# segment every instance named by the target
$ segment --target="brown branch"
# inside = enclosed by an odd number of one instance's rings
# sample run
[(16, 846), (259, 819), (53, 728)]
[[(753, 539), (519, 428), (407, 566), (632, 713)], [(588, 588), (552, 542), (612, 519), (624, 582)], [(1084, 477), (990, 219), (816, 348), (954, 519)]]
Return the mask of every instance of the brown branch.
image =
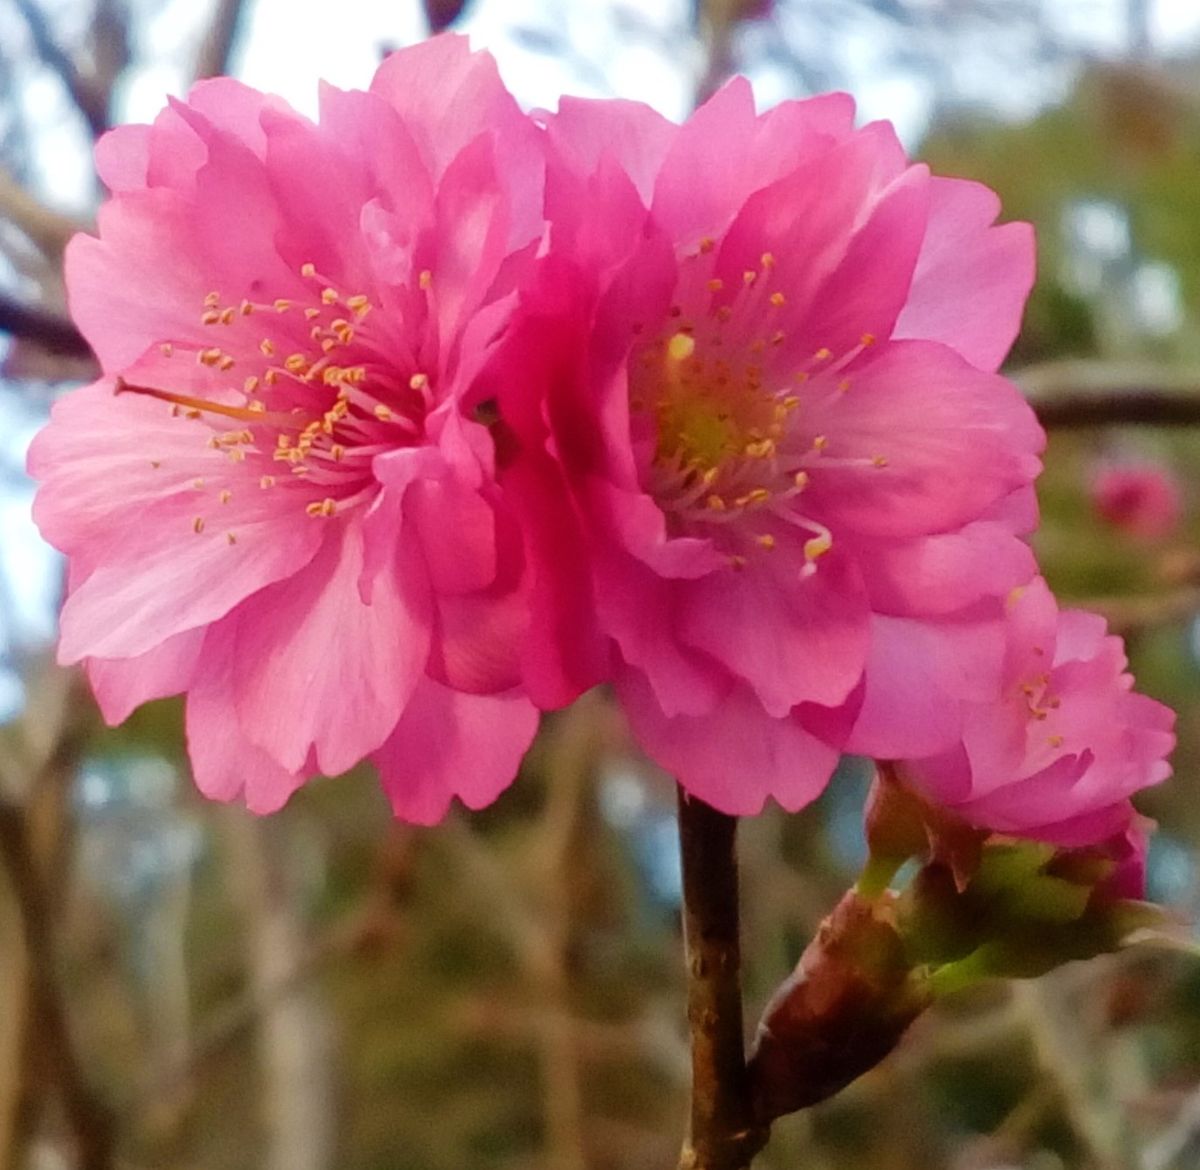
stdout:
[[(60, 1090), (63, 1106), (75, 1138), (81, 1170), (110, 1170), (114, 1163), (114, 1134), (111, 1116), (94, 1094), (84, 1074), (82, 1062), (74, 1046), (65, 1006), (58, 983), (56, 956), (50, 928), (51, 905), (30, 846), (29, 828), (25, 814), (15, 806), (0, 803), (0, 860), (6, 868), (19, 910), (25, 946), (29, 957), (33, 1009), (36, 1022), (36, 1048)], [(57, 767), (61, 753), (72, 750), (67, 736), (51, 764)]]
[(1042, 426), (1048, 429), (1076, 429), (1114, 425), (1144, 425), (1164, 427), (1200, 425), (1200, 392), (1177, 393), (1146, 386), (1110, 390), (1069, 392), (1031, 399)]
[(91, 357), (92, 350), (75, 325), (67, 318), (44, 308), (25, 305), (5, 294), (0, 292), (0, 332), (33, 342), (51, 353), (73, 357)]
[(0, 166), (0, 219), (10, 222), (40, 250), (46, 258), (57, 262), (71, 237), (84, 227), (71, 217), (50, 209), (31, 194), (4, 168)]
[(12, 0), (26, 22), (39, 56), (58, 76), (84, 118), (93, 137), (98, 138), (108, 129), (109, 97), (107, 87), (99, 84), (97, 79), (83, 74), (72, 57), (58, 42), (44, 13), (32, 0)]
[(765, 1143), (768, 1131), (754, 1122), (744, 1045), (740, 960), (736, 819), (718, 812), (696, 798), (689, 797), (680, 786), (678, 796), (680, 838), (683, 870), (684, 920), (688, 981), (688, 1019), (691, 1036), (693, 1077), (690, 1129), (680, 1158), (679, 1170), (743, 1170)]
[(233, 52), (238, 42), (244, 22), (247, 7), (246, 0), (218, 0), (209, 29), (197, 55), (194, 74), (196, 80), (214, 77), (228, 73)]

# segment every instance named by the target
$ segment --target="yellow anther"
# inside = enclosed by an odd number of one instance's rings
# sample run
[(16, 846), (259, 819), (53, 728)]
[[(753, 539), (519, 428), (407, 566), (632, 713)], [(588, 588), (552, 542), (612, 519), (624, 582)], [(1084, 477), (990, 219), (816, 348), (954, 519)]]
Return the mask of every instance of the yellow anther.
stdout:
[(806, 541), (803, 549), (806, 560), (814, 561), (827, 553), (832, 547), (832, 537), (827, 533), (823, 533)]
[(385, 404), (379, 403), (374, 408), (374, 413), (376, 417), (382, 421), (389, 421), (392, 417), (392, 411)]
[(748, 443), (745, 448), (745, 454), (752, 458), (767, 458), (773, 455), (776, 450), (776, 443), (770, 438), (765, 438), (760, 440)]
[(228, 325), (232, 323), (236, 314), (236, 309), (231, 306), (224, 309), (220, 315), (220, 320), (221, 324)]
[(844, 394), (851, 388), (851, 380), (848, 378), (842, 378), (837, 384), (836, 388), (839, 393)]
[(227, 371), (235, 365), (235, 359), (231, 356), (226, 354), (221, 357), (217, 363), (217, 368), (222, 371)]
[(1063, 745), (1064, 739), (1062, 735), (1055, 734), (1048, 737), (1048, 741), (1049, 746), (1056, 749), (1061, 747)]
[(706, 507), (715, 511), (722, 511), (726, 509), (726, 504), (724, 499), (720, 495), (712, 494), (706, 498)]
[(193, 519), (192, 526), (193, 532), (200, 535), (203, 531), (206, 523), (202, 517), (197, 517)]
[(356, 313), (361, 314), (370, 308), (370, 301), (368, 297), (362, 294), (358, 294), (348, 298), (346, 302), (347, 306)]
[(877, 339), (875, 335), (869, 332), (865, 332), (861, 337), (860, 342), (863, 347), (871, 347), (877, 343)]
[(309, 364), (305, 355), (301, 353), (293, 353), (286, 358), (283, 364), (286, 370), (291, 373), (296, 374), (302, 373), (307, 370)]
[(223, 489), (219, 494), (218, 499), (221, 504), (226, 504), (232, 499), (232, 492), (227, 489)]
[(301, 276), (308, 279), (314, 278), (316, 274), (315, 265), (310, 262), (302, 265), (300, 269)]
[(809, 380), (810, 375), (804, 371), (798, 371), (793, 374), (793, 381), (800, 384), (804, 383)]
[(184, 417), (190, 420), (197, 420), (202, 417), (202, 413), (199, 409), (191, 408), (184, 412)]
[(832, 351), (826, 347), (821, 347), (814, 355), (814, 360), (822, 362), (828, 360), (832, 357)]
[(695, 338), (684, 332), (676, 332), (667, 342), (666, 350), (668, 358), (674, 362), (681, 362), (692, 356), (696, 346)]
[(886, 468), (889, 464), (889, 460), (884, 455), (876, 455), (872, 457), (872, 465), (877, 468)]
[(173, 344), (169, 343), (162, 343), (159, 348), (162, 355), (169, 358), (173, 355)]
[(306, 505), (306, 512), (309, 516), (316, 517), (330, 517), (334, 515), (336, 511), (336, 501), (330, 498), (326, 498), (320, 501), (314, 501)]
[(265, 475), (260, 478), (260, 488), (265, 489), (275, 486), (276, 480), (275, 476)]
[(274, 369), (268, 369), (263, 376), (263, 381), (268, 385), (275, 385), (278, 380), (278, 372)]
[(336, 462), (340, 462), (344, 458), (345, 452), (344, 446), (335, 443), (330, 449), (330, 457)]
[(722, 290), (724, 286), (724, 282), (719, 278), (712, 278), (707, 283), (707, 287), (709, 291), (716, 292)]
[(246, 454), (244, 450), (240, 447), (235, 447), (227, 452), (229, 459), (234, 462), (241, 462), (245, 460)]
[(761, 266), (765, 269), (772, 269), (775, 265), (775, 256), (769, 251), (763, 253), (761, 257)]
[(732, 568), (741, 570), (746, 565), (746, 557), (736, 554), (729, 557), (729, 563)]
[(242, 316), (249, 316), (254, 310), (254, 305), (249, 300), (243, 299), (238, 308)]
[(324, 305), (331, 305), (337, 302), (339, 298), (337, 291), (331, 287), (325, 287), (321, 293), (321, 300)]
[(429, 384), (429, 380), (427, 375), (423, 373), (414, 373), (408, 382), (411, 389), (419, 391), (425, 389)]
[(227, 542), (230, 546), (237, 544), (237, 538), (235, 534), (231, 532), (227, 532), (226, 537)]
[(206, 294), (203, 303), (207, 308), (214, 308), (220, 305), (220, 296), (219, 292), (214, 291)]
[(769, 490), (763, 487), (757, 487), (736, 500), (737, 505), (755, 505), (765, 503), (771, 498), (771, 494)]
[(418, 285), (423, 290), (427, 290), (431, 287), (432, 281), (432, 272), (427, 269), (420, 272), (418, 278)]
[(776, 307), (782, 307), (786, 302), (785, 294), (780, 291), (775, 291), (769, 298), (770, 303)]
[(157, 460), (150, 461), (150, 466), (154, 469), (159, 469), (162, 465), (161, 461)]
[(757, 279), (758, 275), (757, 271), (751, 270), (746, 270), (743, 274), (743, 281), (744, 285), (749, 286), (753, 284)]
[(270, 339), (265, 338), (260, 341), (259, 348), (264, 356), (273, 356), (276, 352), (274, 344)]
[(321, 310), (315, 307), (309, 307), (304, 310), (305, 317), (309, 320), (313, 320), (321, 315)]
[(219, 322), (221, 318), (221, 313), (215, 309), (208, 309), (201, 316), (201, 324), (206, 326), (215, 324)]
[(796, 488), (801, 490), (805, 488), (810, 480), (807, 472), (802, 470), (796, 472), (793, 479)]
[(200, 490), (205, 487), (205, 480), (202, 478), (195, 478), (192, 483), (193, 488)]
[(828, 444), (828, 438), (824, 435), (818, 435), (813, 440), (812, 445), (812, 449), (818, 452), (824, 451)]
[(249, 394), (253, 393), (259, 388), (259, 377), (252, 375), (244, 379), (243, 388), (244, 393)]
[(758, 544), (765, 549), (769, 550), (774, 548), (776, 543), (775, 537), (770, 534), (761, 534), (756, 539)]
[(328, 354), (334, 349), (338, 347), (339, 343), (335, 338), (325, 338), (321, 343), (321, 348), (324, 354)]
[(698, 247), (701, 254), (711, 253), (715, 246), (715, 241), (710, 237), (703, 237), (699, 242)]
[(197, 359), (198, 363), (208, 366), (215, 366), (221, 359), (223, 355), (219, 348), (212, 347), (202, 350), (197, 353)]
[(286, 312), (292, 307), (292, 301), (286, 298), (278, 298), (272, 303), (275, 310), (281, 313)]
[(248, 404), (247, 409), (253, 413), (265, 413), (266, 408), (264, 403), (260, 401), (253, 401)]
[(801, 398), (796, 395), (789, 395), (782, 399), (781, 404), (788, 412), (795, 410), (801, 405)]

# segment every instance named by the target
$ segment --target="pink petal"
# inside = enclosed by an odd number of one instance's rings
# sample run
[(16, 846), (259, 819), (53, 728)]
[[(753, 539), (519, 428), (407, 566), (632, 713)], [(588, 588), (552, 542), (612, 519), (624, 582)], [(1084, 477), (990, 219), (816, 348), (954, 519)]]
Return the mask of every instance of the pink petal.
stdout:
[(519, 695), (467, 696), (426, 679), (419, 684), (390, 738), (371, 757), (380, 771), (380, 780), (396, 816), (417, 824), (432, 824), (442, 819), (455, 795), (471, 810), (489, 805), (512, 781), (537, 729), (538, 715), (533, 705)]
[(194, 629), (170, 638), (137, 658), (121, 659), (88, 658), (84, 663), (89, 681), (105, 721), (111, 726), (121, 724), (140, 704), (186, 691), (195, 677), (205, 638), (204, 629)]

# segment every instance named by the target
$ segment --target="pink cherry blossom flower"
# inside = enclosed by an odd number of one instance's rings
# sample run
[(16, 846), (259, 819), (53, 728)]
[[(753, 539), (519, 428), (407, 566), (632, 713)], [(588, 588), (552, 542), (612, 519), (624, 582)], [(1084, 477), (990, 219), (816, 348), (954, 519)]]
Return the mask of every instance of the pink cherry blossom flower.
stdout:
[(1183, 494), (1178, 481), (1165, 466), (1151, 462), (1108, 463), (1097, 469), (1090, 483), (1091, 498), (1097, 513), (1107, 522), (1137, 538), (1157, 539), (1171, 534), (1179, 525), (1183, 508)]
[[(1130, 796), (1167, 778), (1171, 770), (1166, 758), (1174, 746), (1172, 710), (1134, 690), (1121, 639), (1108, 634), (1102, 617), (1077, 610), (1060, 610), (1040, 577), (1013, 597), (1001, 622), (1006, 632), (1007, 647), (1000, 692), (986, 701), (963, 702), (963, 738), (954, 748), (931, 757), (893, 762), (895, 772), (928, 799), (972, 825), (995, 832), (1042, 840), (1073, 849), (1125, 837), (1136, 824)], [(1139, 853), (1130, 844), (1121, 857), (1137, 868)]]
[(207, 795), (272, 811), (312, 773), (338, 774), (366, 757), (374, 761), (397, 814), (420, 822), (440, 818), (453, 794), (481, 806), (510, 781), (535, 728), (535, 710), (519, 693), (516, 649), (523, 623), (521, 543), (494, 487), (491, 435), (459, 408), (514, 300), (508, 289), (522, 250), (541, 233), (539, 135), (503, 88), (491, 58), (448, 36), (396, 53), (379, 68), (369, 93), (323, 88), (318, 123), (229, 78), (202, 83), (149, 126), (120, 127), (100, 142), (97, 162), (114, 197), (99, 212), (99, 238), (76, 237), (66, 258), (71, 310), (102, 362), (102, 379), (61, 399), (29, 455), (31, 472), (42, 481), (34, 512), (44, 535), (70, 557), (70, 593), (62, 612), (60, 661), (85, 663), (106, 717), (116, 723), (146, 699), (186, 691), (188, 743), (197, 783)]
[[(526, 518), (540, 632), (525, 647), (525, 677), (536, 702), (556, 706), (598, 680), (613, 680), (644, 749), (695, 793), (727, 813), (754, 813), (769, 794), (794, 809), (820, 792), (855, 721), (879, 621), (955, 613), (1031, 578), (1034, 562), (1019, 535), (1033, 525), (1030, 486), (1044, 437), (1019, 393), (994, 373), (1014, 337), (1033, 274), (1032, 239), (1028, 225), (994, 226), (998, 200), (978, 184), (937, 178), (907, 162), (890, 124), (853, 128), (853, 103), (844, 94), (790, 103), (756, 116), (748, 82), (738, 78), (680, 128), (635, 102), (566, 100), (546, 121), (552, 152), (546, 179), (550, 235), (497, 367), (501, 413), (515, 440), (500, 477)], [(954, 724), (936, 736), (943, 746), (961, 730)]]

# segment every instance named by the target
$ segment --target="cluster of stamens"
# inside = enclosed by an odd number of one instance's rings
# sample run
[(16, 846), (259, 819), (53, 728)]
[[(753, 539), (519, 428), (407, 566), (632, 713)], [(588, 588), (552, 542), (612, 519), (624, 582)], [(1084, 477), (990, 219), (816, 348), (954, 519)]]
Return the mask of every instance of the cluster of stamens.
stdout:
[[(401, 373), (389, 348), (386, 324), (366, 321), (375, 306), (367, 294), (346, 295), (308, 263), (299, 270), (304, 282), (315, 287), (312, 296), (225, 304), (217, 291), (204, 297), (199, 323), (206, 328), (233, 331), (232, 344), (196, 345), (165, 341), (159, 348), (164, 358), (192, 355), (198, 364), (231, 379), (210, 400), (117, 379), (117, 392), (132, 392), (169, 402), (172, 416), (205, 423), (204, 445), (236, 464), (251, 458), (262, 465), (258, 486), (264, 491), (298, 480), (310, 485), (297, 496), (307, 517), (329, 518), (359, 503), (374, 491), (368, 463), (375, 454), (416, 440), (432, 398), (428, 375), (421, 372)], [(432, 275), (423, 271), (416, 282), (427, 299)], [(205, 517), (196, 515), (191, 526), (198, 535), (207, 529)], [(229, 503), (233, 493), (225, 486), (215, 496), (219, 504)], [(254, 329), (252, 321), (270, 320), (267, 329)], [(270, 464), (284, 464), (285, 476), (278, 475)], [(204, 491), (205, 481), (198, 478), (192, 486)], [(252, 367), (236, 378), (235, 368)]]
[[(887, 457), (849, 458), (830, 456), (828, 436), (812, 433), (803, 420), (804, 404), (848, 392), (853, 381), (846, 368), (876, 340), (869, 334), (844, 355), (823, 347), (783, 375), (773, 352), (787, 341), (787, 332), (778, 326), (786, 295), (770, 286), (775, 257), (765, 252), (757, 270), (747, 270), (732, 295), (719, 277), (682, 289), (679, 300), (701, 307), (691, 320), (680, 303), (672, 307), (667, 328), (637, 351), (630, 372), (632, 408), (654, 423), (656, 445), (647, 486), (666, 513), (676, 535), (701, 532), (714, 538), (734, 567), (742, 567), (751, 548), (773, 550), (783, 532), (805, 531), (803, 576), (809, 576), (834, 543), (829, 527), (799, 509), (799, 498), (820, 466), (887, 467)], [(714, 245), (706, 239), (691, 260), (707, 255)], [(729, 335), (750, 341), (735, 348), (726, 344)]]

